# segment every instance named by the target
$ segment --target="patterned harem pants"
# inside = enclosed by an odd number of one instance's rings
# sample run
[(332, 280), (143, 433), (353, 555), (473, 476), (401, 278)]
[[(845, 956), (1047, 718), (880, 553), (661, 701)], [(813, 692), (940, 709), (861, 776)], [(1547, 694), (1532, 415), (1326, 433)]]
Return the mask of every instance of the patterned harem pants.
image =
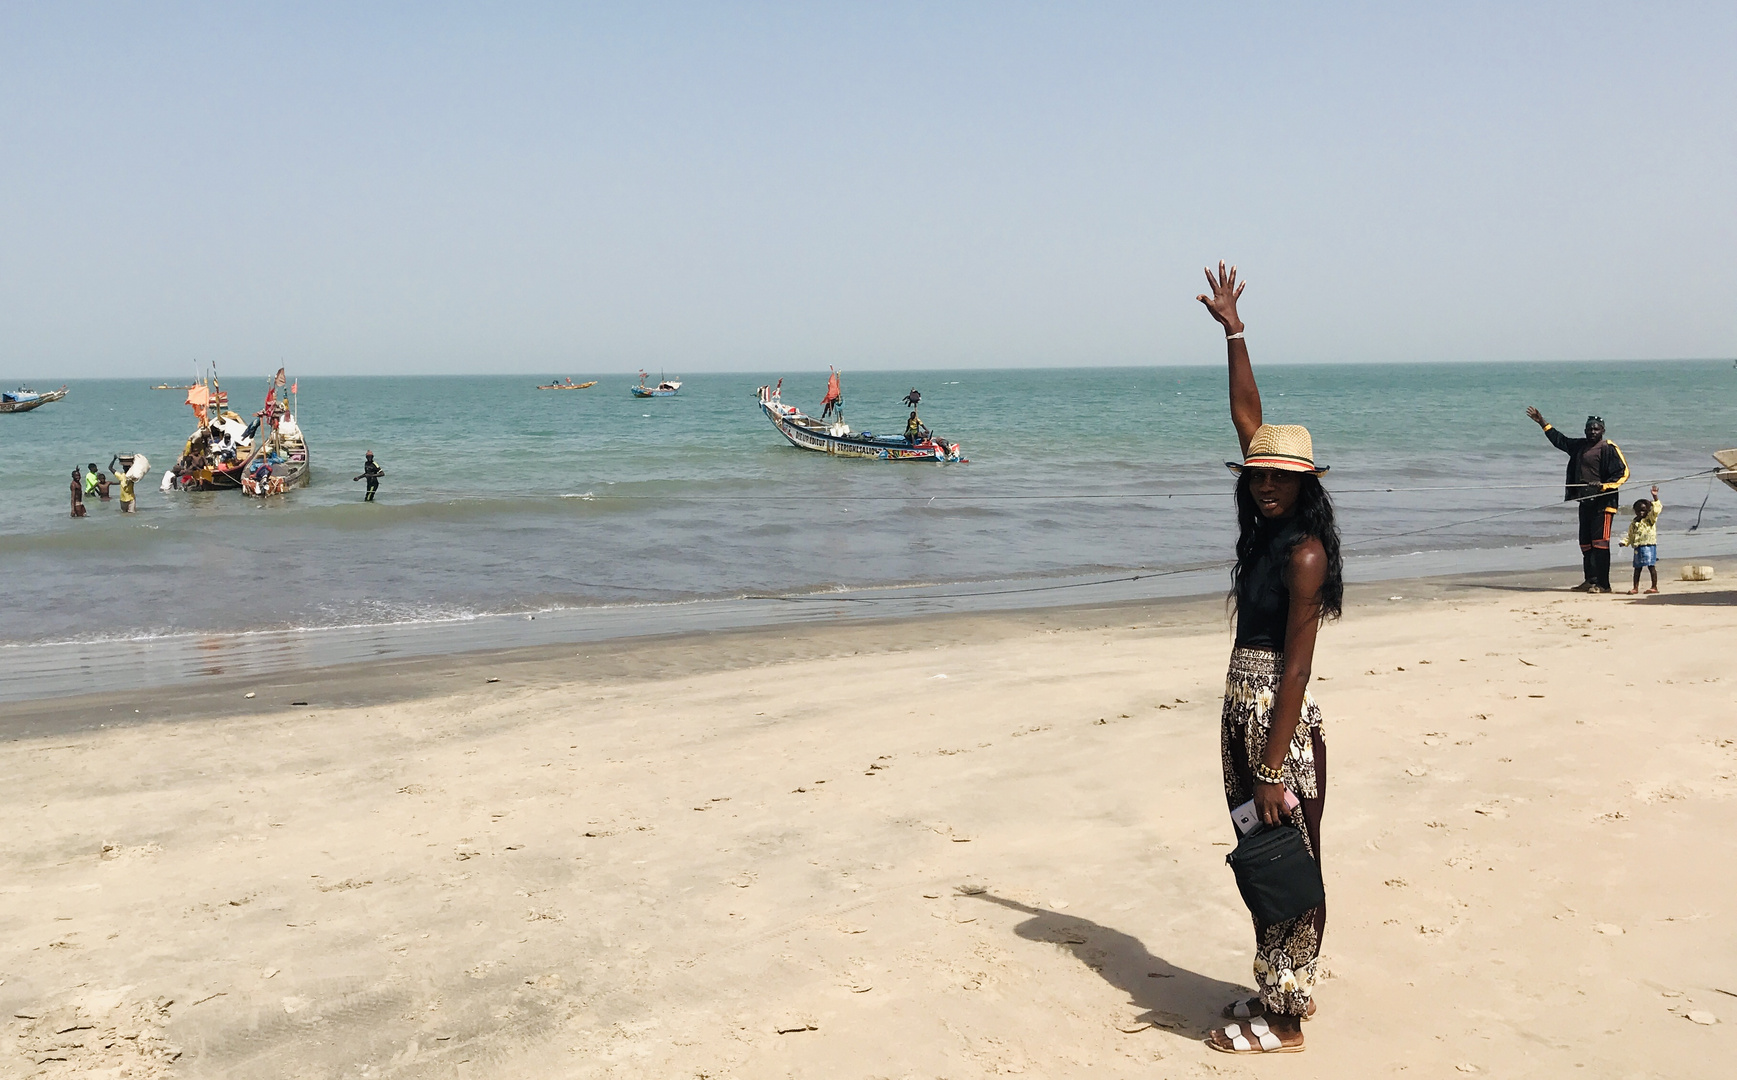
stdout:
[[(1233, 810), (1254, 797), (1253, 765), (1264, 760), (1273, 707), (1283, 669), (1283, 655), (1268, 650), (1239, 647), (1233, 651), (1225, 690), (1221, 728), (1221, 753), (1227, 807)], [(1317, 973), (1317, 961), (1326, 919), (1325, 904), (1289, 921), (1267, 925), (1255, 920), (1256, 952), (1252, 967), (1265, 1011), (1299, 1017), (1307, 1013)], [(1291, 812), (1292, 822), (1302, 831), (1311, 855), (1321, 859), (1320, 825), (1326, 792), (1326, 759), (1321, 713), (1311, 695), (1305, 693), (1302, 714), (1282, 768), (1287, 786), (1299, 797), (1300, 805)]]

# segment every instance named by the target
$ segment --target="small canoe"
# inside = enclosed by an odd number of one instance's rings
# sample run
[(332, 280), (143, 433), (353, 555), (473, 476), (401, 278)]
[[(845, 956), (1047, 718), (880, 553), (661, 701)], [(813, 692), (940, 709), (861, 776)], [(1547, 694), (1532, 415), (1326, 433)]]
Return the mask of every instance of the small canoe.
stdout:
[(591, 388), (596, 385), (596, 381), (589, 381), (581, 383), (575, 383), (569, 378), (564, 382), (536, 386), (540, 390), (575, 390)]

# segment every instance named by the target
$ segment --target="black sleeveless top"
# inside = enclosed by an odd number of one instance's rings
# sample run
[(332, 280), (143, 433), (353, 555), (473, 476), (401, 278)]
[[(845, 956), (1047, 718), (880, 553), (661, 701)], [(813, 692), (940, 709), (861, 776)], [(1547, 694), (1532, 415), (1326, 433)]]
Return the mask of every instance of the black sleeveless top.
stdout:
[(1289, 613), (1289, 594), (1284, 577), (1289, 558), (1304, 534), (1293, 521), (1262, 521), (1255, 538), (1255, 554), (1244, 567), (1236, 588), (1237, 622), (1235, 641), (1236, 647), (1258, 647), (1283, 653)]

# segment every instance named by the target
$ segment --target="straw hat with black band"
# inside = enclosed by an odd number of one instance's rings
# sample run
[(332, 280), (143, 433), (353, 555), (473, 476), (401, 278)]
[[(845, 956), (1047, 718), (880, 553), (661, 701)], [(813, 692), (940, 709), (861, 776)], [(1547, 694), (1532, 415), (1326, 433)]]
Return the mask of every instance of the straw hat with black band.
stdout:
[(1238, 473), (1247, 468), (1263, 468), (1289, 472), (1310, 473), (1317, 476), (1325, 474), (1330, 467), (1316, 464), (1313, 458), (1312, 439), (1307, 428), (1300, 425), (1263, 425), (1257, 429), (1251, 440), (1242, 463), (1226, 462), (1227, 467)]

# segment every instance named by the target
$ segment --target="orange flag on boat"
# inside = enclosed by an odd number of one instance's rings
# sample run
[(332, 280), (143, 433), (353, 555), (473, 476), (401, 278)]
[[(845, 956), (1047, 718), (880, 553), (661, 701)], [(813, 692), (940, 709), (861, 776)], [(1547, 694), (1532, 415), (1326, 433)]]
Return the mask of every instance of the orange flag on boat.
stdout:
[(835, 370), (830, 374), (826, 395), (822, 402), (824, 406), (842, 401), (842, 394), (838, 372)]
[(192, 407), (202, 425), (206, 419), (206, 408), (210, 400), (209, 390), (204, 383), (198, 383), (189, 388), (186, 403)]

